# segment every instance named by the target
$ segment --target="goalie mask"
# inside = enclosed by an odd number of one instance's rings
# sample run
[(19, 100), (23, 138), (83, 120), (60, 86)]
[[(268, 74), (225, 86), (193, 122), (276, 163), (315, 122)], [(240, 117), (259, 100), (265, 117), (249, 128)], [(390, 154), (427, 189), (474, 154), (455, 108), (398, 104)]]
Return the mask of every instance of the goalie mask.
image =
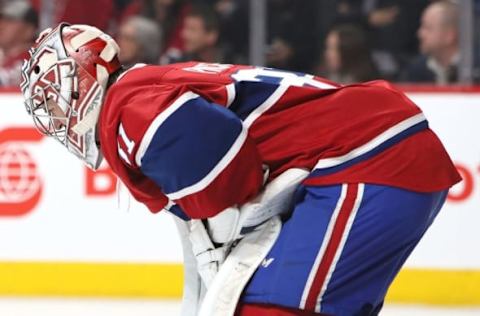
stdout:
[(22, 80), (21, 87), (27, 111), (32, 117), (36, 127), (41, 133), (54, 138), (65, 146), (71, 152), (87, 164), (91, 169), (97, 169), (102, 161), (102, 157), (97, 138), (97, 122), (107, 85), (109, 76), (121, 67), (117, 57), (119, 50), (118, 46), (112, 38), (94, 27), (79, 25), (60, 24), (57, 28), (43, 31), (30, 51), (30, 60), (24, 62), (22, 69)]

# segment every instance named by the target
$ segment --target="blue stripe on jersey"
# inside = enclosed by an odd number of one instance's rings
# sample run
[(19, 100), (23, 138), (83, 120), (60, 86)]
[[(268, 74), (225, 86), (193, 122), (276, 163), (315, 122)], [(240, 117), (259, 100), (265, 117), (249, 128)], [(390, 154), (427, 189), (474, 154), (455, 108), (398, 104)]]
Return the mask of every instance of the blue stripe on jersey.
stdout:
[(241, 120), (245, 120), (251, 112), (252, 112), (259, 106), (265, 102), (275, 91), (278, 87), (279, 84), (262, 82), (250, 81), (235, 82), (236, 97), (229, 107), (230, 110), (237, 114), (237, 115)]
[(394, 145), (398, 143), (402, 140), (420, 131), (428, 128), (428, 121), (425, 120), (405, 130), (384, 142), (378, 146), (371, 150), (355, 158), (333, 167), (316, 169), (310, 174), (309, 178), (331, 174), (345, 169), (355, 164), (373, 157), (378, 154)]
[(192, 185), (204, 178), (217, 164), (225, 155), (242, 131), (242, 123), (230, 110), (215, 104), (211, 104), (199, 97), (188, 101), (180, 107), (159, 126), (142, 159), (141, 170), (144, 174), (160, 186), (165, 194), (175, 192)]

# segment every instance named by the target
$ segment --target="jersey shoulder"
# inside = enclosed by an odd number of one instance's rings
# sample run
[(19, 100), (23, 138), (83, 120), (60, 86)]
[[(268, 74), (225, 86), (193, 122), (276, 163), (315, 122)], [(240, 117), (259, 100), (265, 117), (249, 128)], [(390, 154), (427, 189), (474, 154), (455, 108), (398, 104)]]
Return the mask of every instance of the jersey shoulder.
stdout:
[(194, 62), (171, 64), (170, 66), (173, 69), (162, 79), (171, 82), (183, 82), (196, 83), (200, 82), (207, 83), (214, 83), (226, 85), (231, 83), (235, 80), (231, 76), (241, 69), (250, 68), (255, 68), (252, 66), (248, 66), (229, 64)]
[(118, 144), (118, 153), (121, 159), (131, 167), (137, 168), (134, 157), (139, 145), (152, 122), (162, 113), (164, 113), (170, 106), (174, 102), (187, 92), (187, 86), (181, 85), (165, 84), (155, 78), (153, 74), (160, 76), (167, 71), (169, 67), (157, 67), (148, 66), (132, 70), (127, 73), (121, 78), (109, 89), (105, 99), (104, 110), (108, 112), (102, 116), (102, 124), (107, 125), (112, 124), (116, 126), (110, 130), (109, 137), (115, 137)]

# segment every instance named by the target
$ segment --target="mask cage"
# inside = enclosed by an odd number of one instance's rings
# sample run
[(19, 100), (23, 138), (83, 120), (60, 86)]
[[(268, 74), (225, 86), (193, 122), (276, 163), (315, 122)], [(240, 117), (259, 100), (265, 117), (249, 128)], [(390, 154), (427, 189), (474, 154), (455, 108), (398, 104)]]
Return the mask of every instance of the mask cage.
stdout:
[[(38, 91), (29, 98), (25, 100), (24, 104), (29, 115), (31, 116), (36, 127), (41, 133), (47, 136), (52, 137), (68, 148), (67, 138), (70, 125), (70, 118), (75, 115), (75, 113), (65, 98), (61, 94), (55, 84), (51, 83)], [(58, 102), (47, 96), (45, 92), (46, 91), (53, 91), (55, 95), (62, 99), (62, 100), (67, 106), (67, 110), (64, 116), (54, 115), (52, 107), (48, 108), (54, 104), (58, 107)], [(63, 111), (59, 108), (59, 112)]]

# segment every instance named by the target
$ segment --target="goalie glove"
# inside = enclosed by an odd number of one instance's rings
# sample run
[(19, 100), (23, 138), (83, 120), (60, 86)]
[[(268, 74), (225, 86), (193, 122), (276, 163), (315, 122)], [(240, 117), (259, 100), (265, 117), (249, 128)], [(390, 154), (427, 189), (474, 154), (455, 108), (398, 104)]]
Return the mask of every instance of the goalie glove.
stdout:
[(192, 251), (196, 259), (197, 266), (197, 270), (206, 288), (208, 288), (224, 261), (230, 246), (228, 243), (218, 247), (215, 247), (202, 221), (200, 220), (191, 220), (189, 223), (189, 232), (188, 237), (192, 246)]
[(237, 239), (241, 238), (247, 233), (274, 216), (285, 214), (291, 211), (295, 192), (299, 184), (308, 176), (309, 171), (297, 168), (291, 168), (281, 174), (265, 186), (264, 190), (253, 200), (238, 207), (231, 207), (224, 210), (215, 216), (208, 219), (208, 234), (215, 243), (223, 244), (232, 242)]
[(264, 190), (253, 200), (239, 207), (231, 207), (224, 210), (215, 216), (207, 219), (205, 226), (203, 221), (199, 220), (191, 220), (189, 223), (189, 238), (192, 245), (192, 250), (197, 262), (197, 269), (205, 286), (209, 288), (220, 267), (229, 253), (234, 243), (273, 217), (290, 212), (293, 206), (293, 201), (295, 192), (299, 184), (308, 176), (309, 172), (304, 169), (293, 168), (286, 171), (265, 186)]

